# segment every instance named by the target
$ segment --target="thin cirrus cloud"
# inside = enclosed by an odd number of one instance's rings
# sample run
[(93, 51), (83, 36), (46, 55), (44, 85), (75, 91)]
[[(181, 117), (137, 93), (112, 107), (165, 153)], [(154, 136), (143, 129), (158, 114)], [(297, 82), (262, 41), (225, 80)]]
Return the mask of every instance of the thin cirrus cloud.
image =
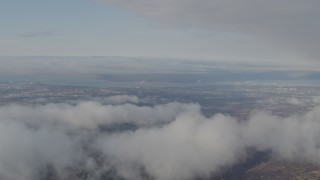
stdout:
[(16, 35), (19, 37), (29, 38), (42, 37), (50, 37), (55, 36), (55, 33), (51, 31), (43, 31), (41, 32), (29, 32), (18, 34)]
[[(292, 58), (296, 56), (301, 60), (318, 60), (320, 56), (319, 52), (317, 48), (320, 44), (320, 39), (318, 35), (320, 28), (319, 12), (317, 7), (320, 5), (320, 1), (310, 0), (303, 1), (297, 0), (274, 0), (264, 1), (246, 0), (242, 1), (232, 0), (226, 0), (222, 1), (216, 0), (204, 0), (200, 1), (194, 0), (165, 0), (161, 1), (153, 0), (139, 0), (133, 1), (121, 0), (117, 1), (111, 0), (105, 0), (108, 2), (113, 3), (157, 21), (169, 26), (183, 28), (190, 28), (203, 29), (215, 32), (232, 32), (252, 36), (256, 42), (264, 44), (266, 49), (272, 46), (276, 49), (283, 53), (290, 54)], [(276, 51), (272, 53), (280, 53)], [(293, 60), (287, 60), (288, 62)]]

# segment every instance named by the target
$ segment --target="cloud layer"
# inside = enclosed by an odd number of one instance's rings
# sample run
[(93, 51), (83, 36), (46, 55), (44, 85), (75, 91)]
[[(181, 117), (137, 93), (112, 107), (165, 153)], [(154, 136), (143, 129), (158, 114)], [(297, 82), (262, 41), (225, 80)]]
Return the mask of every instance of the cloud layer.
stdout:
[[(178, 179), (191, 179), (195, 177), (209, 177), (213, 174), (221, 172), (239, 162), (245, 161), (248, 156), (247, 149), (253, 148), (259, 151), (271, 151), (274, 158), (320, 164), (320, 148), (319, 144), (320, 130), (320, 108), (318, 107), (303, 115), (294, 115), (285, 118), (276, 116), (263, 112), (255, 112), (245, 121), (240, 121), (233, 117), (221, 114), (206, 118), (202, 113), (198, 104), (187, 104), (173, 103), (148, 107), (129, 104), (124, 101), (122, 96), (123, 103), (118, 105), (102, 104), (98, 102), (81, 102), (75, 105), (61, 104), (34, 105), (30, 106), (13, 105), (0, 107), (0, 179), (9, 179), (35, 180), (43, 178), (68, 179), (78, 177), (85, 179), (97, 179), (107, 175), (116, 174), (127, 179), (143, 179), (149, 177), (161, 180)], [(116, 129), (122, 125), (118, 131), (108, 131), (108, 126)], [(81, 176), (81, 172), (86, 172), (86, 176)], [(133, 99), (129, 96), (128, 101)], [(130, 128), (132, 124), (135, 128)]]
[[(112, 2), (138, 13), (142, 14), (159, 22), (176, 27), (202, 29), (208, 30), (214, 33), (223, 32), (232, 32), (250, 36), (258, 42), (263, 44), (266, 48), (272, 46), (277, 47), (273, 50), (279, 49), (292, 57), (291, 60), (296, 56), (301, 60), (319, 60), (319, 52), (317, 48), (320, 44), (318, 33), (320, 29), (319, 12), (317, 8), (320, 4), (320, 1), (310, 0), (303, 1), (297, 0), (274, 0), (264, 1), (246, 0), (242, 1), (232, 0), (204, 0), (200, 1), (194, 0), (165, 0), (161, 1), (153, 0), (138, 0), (134, 1), (122, 0), (118, 1), (106, 0), (108, 2)], [(273, 53), (280, 53), (275, 51)]]

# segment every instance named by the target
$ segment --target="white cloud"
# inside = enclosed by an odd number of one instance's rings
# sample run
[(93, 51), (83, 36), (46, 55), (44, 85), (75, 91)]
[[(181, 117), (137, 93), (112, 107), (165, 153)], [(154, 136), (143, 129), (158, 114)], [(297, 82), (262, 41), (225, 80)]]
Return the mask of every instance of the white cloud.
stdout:
[[(130, 174), (133, 169), (128, 168), (140, 165), (145, 168), (149, 174), (159, 180), (176, 179), (189, 179), (196, 176), (207, 177), (212, 173), (216, 173), (226, 167), (231, 167), (234, 163), (246, 160), (246, 148), (254, 148), (260, 151), (264, 151), (271, 150), (273, 155), (277, 158), (286, 160), (307, 162), (319, 164), (320, 162), (319, 156), (320, 152), (318, 139), (320, 135), (320, 131), (319, 107), (302, 116), (294, 116), (286, 118), (275, 116), (262, 112), (258, 112), (254, 114), (246, 121), (240, 122), (230, 116), (218, 115), (210, 118), (206, 118), (197, 112), (193, 113), (188, 112), (179, 116), (173, 121), (166, 126), (159, 128), (145, 129), (141, 129), (134, 132), (125, 132), (108, 136), (101, 136), (98, 144), (106, 155), (115, 159), (115, 165), (128, 177), (136, 176), (137, 172)], [(135, 177), (138, 179), (142, 177)]]
[[(224, 166), (228, 167), (241, 159), (245, 157), (245, 145), (241, 139), (241, 127), (234, 118), (218, 115), (210, 119), (205, 118), (198, 112), (194, 113), (189, 112), (179, 116), (171, 123), (161, 128), (142, 129), (129, 133), (122, 133), (109, 136), (102, 136), (97, 142), (107, 156), (115, 157), (116, 165), (120, 170), (126, 174), (129, 168), (123, 164), (132, 165), (130, 166), (141, 165), (151, 175), (157, 179), (165, 180), (174, 179), (188, 179), (197, 175), (201, 176), (209, 177), (212, 172), (216, 172)], [(128, 179), (134, 175), (128, 174)], [(135, 177), (139, 179), (142, 177)]]
[(142, 107), (133, 104), (111, 105), (103, 105), (97, 102), (91, 101), (86, 102), (82, 102), (76, 105), (62, 104), (52, 104), (28, 106), (12, 105), (0, 108), (0, 112), (2, 120), (11, 121), (17, 121), (26, 123), (30, 125), (57, 126), (76, 128), (95, 129), (99, 125), (106, 125), (126, 123), (132, 123), (141, 126), (151, 126), (169, 122), (173, 120), (177, 114), (186, 111), (199, 111), (199, 106), (195, 104), (189, 104), (171, 103), (163, 105), (157, 105), (153, 107), (142, 106)]
[(286, 101), (288, 104), (295, 105), (302, 105), (305, 103), (301, 101), (303, 100), (299, 100), (298, 98), (287, 98)]
[[(160, 180), (175, 179), (190, 179), (196, 176), (201, 177), (207, 177), (246, 159), (248, 155), (246, 151), (249, 147), (262, 151), (271, 150), (273, 156), (280, 159), (320, 164), (320, 150), (319, 146), (320, 128), (320, 106), (303, 115), (294, 115), (285, 118), (276, 116), (263, 112), (255, 112), (245, 121), (239, 121), (235, 118), (226, 115), (218, 114), (212, 117), (206, 117), (201, 113), (199, 105), (174, 103), (151, 107), (139, 106), (131, 104), (103, 105), (97, 102), (82, 102), (76, 105), (60, 104), (54, 104), (30, 106), (13, 105), (0, 107), (0, 178), (7, 179), (37, 180), (44, 176), (47, 168), (51, 169), (57, 177), (70, 179), (70, 174), (86, 171), (93, 180), (102, 176), (105, 171), (115, 168), (120, 175), (129, 179), (140, 179), (147, 174)], [(136, 130), (123, 130), (115, 132), (110, 132), (99, 129), (99, 125), (113, 126), (118, 123), (132, 123), (138, 125)]]

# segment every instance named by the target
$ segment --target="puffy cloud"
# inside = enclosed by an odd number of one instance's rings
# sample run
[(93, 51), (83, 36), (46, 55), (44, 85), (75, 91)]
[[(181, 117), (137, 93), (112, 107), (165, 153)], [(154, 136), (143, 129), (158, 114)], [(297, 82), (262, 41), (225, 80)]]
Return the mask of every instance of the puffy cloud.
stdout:
[[(115, 124), (121, 124), (132, 123), (139, 127), (157, 126), (174, 120), (176, 115), (184, 111), (199, 111), (199, 106), (194, 104), (187, 104), (173, 103), (151, 107), (141, 107), (133, 104), (103, 105), (101, 103), (90, 101), (92, 102), (82, 102), (76, 105), (64, 104), (30, 105), (31, 106), (14, 105), (4, 106), (0, 107), (0, 176), (1, 179), (19, 179), (26, 180), (48, 178), (47, 176), (52, 176), (58, 179), (68, 178), (68, 175), (75, 173), (80, 169), (88, 173), (94, 179), (103, 175), (103, 171), (107, 171), (109, 167), (107, 162), (103, 162), (103, 159), (97, 159), (97, 151), (91, 144), (95, 137), (100, 134), (109, 134), (98, 126), (111, 126)], [(106, 97), (113, 102), (120, 103), (119, 99), (123, 102), (132, 101), (136, 101), (137, 97), (125, 96)]]
[(47, 167), (53, 166), (54, 168), (51, 173), (59, 177), (64, 177), (64, 170), (77, 164), (79, 159), (83, 157), (81, 154), (81, 150), (77, 145), (77, 140), (69, 136), (66, 131), (53, 130), (48, 127), (44, 127), (37, 130), (29, 128), (22, 122), (6, 122), (1, 119), (0, 124), (0, 145), (1, 149), (0, 158), (0, 179), (17, 180), (28, 180), (40, 178), (42, 172), (46, 171)]
[[(144, 129), (140, 129), (134, 132), (125, 132), (108, 136), (101, 136), (98, 141), (98, 145), (107, 156), (115, 158), (115, 164), (123, 174), (128, 177), (137, 176), (129, 167), (140, 165), (149, 173), (157, 179), (188, 179), (196, 177), (209, 177), (212, 173), (216, 173), (238, 162), (244, 161), (247, 156), (247, 149), (252, 148), (262, 151), (271, 151), (273, 156), (279, 159), (315, 163), (319, 165), (320, 161), (319, 157), (320, 151), (319, 141), (320, 131), (319, 107), (302, 116), (293, 116), (285, 118), (271, 115), (264, 112), (256, 112), (246, 121), (238, 121), (231, 117), (223, 115), (216, 115), (210, 118), (206, 118), (197, 112), (193, 113), (187, 113), (180, 115), (173, 121), (166, 126), (160, 128)], [(137, 180), (142, 177), (136, 177)]]
[[(141, 129), (134, 132), (126, 132), (109, 136), (102, 136), (98, 141), (98, 145), (107, 156), (115, 158), (116, 166), (119, 167), (119, 172), (130, 177), (135, 176), (135, 174), (128, 174), (128, 168), (122, 164), (130, 164), (131, 166), (140, 165), (151, 175), (161, 180), (178, 179), (188, 179), (197, 176), (209, 177), (212, 172), (216, 172), (223, 167), (228, 167), (237, 162), (245, 157), (245, 145), (241, 139), (241, 128), (235, 119), (221, 115), (217, 115), (209, 119), (205, 118), (200, 113), (187, 113), (179, 116), (172, 122), (166, 126), (159, 128), (145, 129)], [(136, 177), (137, 180), (142, 177)]]
[(319, 164), (320, 162), (319, 160), (320, 148), (318, 139), (320, 135), (320, 131), (319, 106), (311, 111), (302, 116), (293, 116), (285, 118), (274, 116), (269, 115), (265, 113), (260, 113), (253, 115), (246, 125), (246, 129), (244, 135), (245, 139), (249, 145), (257, 148), (261, 150), (272, 150), (274, 155), (280, 158), (292, 160), (300, 160)]
[[(67, 179), (76, 176), (81, 172), (86, 172), (88, 180), (106, 176), (106, 173), (112, 176), (116, 174), (128, 179), (142, 179), (150, 176), (160, 180), (173, 179), (191, 179), (195, 177), (208, 177), (240, 162), (245, 161), (248, 155), (246, 150), (253, 148), (259, 151), (271, 151), (273, 156), (282, 159), (320, 164), (320, 148), (319, 144), (320, 130), (320, 106), (303, 115), (293, 115), (289, 117), (281, 117), (262, 112), (254, 112), (246, 121), (240, 121), (233, 117), (220, 114), (210, 117), (202, 115), (199, 104), (188, 104), (172, 103), (150, 107), (128, 104), (106, 105), (96, 102), (81, 102), (75, 105), (63, 104), (31, 105), (12, 105), (0, 107), (0, 179), (16, 179), (35, 180), (50, 176), (59, 179)], [(127, 124), (125, 123), (135, 124), (137, 129), (123, 129), (113, 132), (98, 128), (102, 125), (112, 127), (116, 124)]]
[(143, 106), (139, 106), (131, 104), (113, 105), (103, 105), (100, 103), (92, 101), (87, 101), (75, 105), (65, 104), (56, 104), (36, 105), (30, 106), (12, 105), (0, 108), (0, 112), (2, 120), (23, 122), (31, 126), (45, 126), (49, 125), (56, 126), (67, 126), (71, 128), (77, 128), (94, 129), (101, 125), (106, 125), (127, 123), (131, 123), (140, 126), (145, 126), (160, 125), (174, 120), (176, 115), (184, 111), (199, 111), (200, 107), (196, 104), (189, 104), (171, 103), (163, 105), (157, 105), (153, 107)]

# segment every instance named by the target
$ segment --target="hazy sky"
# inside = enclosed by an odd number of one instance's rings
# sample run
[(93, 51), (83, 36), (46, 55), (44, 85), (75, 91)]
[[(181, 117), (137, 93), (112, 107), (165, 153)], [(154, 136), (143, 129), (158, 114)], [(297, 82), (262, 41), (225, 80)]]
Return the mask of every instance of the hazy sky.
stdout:
[(216, 60), (229, 62), (234, 61), (240, 62), (247, 61), (254, 62), (291, 64), (297, 62), (301, 64), (315, 62), (319, 59), (320, 29), (319, 11), (320, 1), (316, 0), (268, 0), (262, 1), (250, 0), (150, 0), (29, 0), (0, 0), (0, 21), (1, 25), (0, 36), (0, 56), (85, 56), (99, 55), (108, 56), (163, 57)]

